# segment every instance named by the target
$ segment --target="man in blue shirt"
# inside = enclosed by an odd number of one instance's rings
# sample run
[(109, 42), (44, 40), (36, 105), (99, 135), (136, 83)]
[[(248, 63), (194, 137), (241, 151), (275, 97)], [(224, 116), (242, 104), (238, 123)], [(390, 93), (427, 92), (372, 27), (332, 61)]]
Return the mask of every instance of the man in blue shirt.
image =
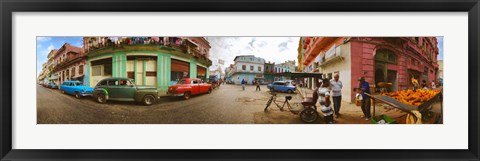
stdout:
[(359, 83), (359, 90), (361, 91), (362, 97), (363, 98), (361, 104), (361, 108), (364, 115), (361, 117), (368, 121), (371, 117), (370, 110), (370, 98), (366, 93), (370, 94), (370, 90), (369, 83), (365, 81), (365, 78), (363, 77), (361, 77), (358, 79)]

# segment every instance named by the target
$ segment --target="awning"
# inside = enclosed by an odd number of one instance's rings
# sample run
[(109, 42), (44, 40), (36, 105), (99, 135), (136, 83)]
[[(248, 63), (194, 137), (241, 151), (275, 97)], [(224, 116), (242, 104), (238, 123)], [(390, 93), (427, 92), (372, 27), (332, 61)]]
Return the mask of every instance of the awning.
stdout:
[(56, 76), (50, 76), (52, 77), (48, 78), (48, 80), (55, 80), (59, 78)]

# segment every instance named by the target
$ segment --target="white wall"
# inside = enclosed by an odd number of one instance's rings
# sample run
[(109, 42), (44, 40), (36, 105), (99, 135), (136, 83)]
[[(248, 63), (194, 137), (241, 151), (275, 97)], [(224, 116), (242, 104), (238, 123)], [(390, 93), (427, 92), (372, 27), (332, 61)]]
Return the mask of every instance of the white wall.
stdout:
[(328, 75), (328, 73), (332, 73), (332, 77), (333, 77), (333, 73), (338, 71), (339, 73), (340, 78), (339, 78), (343, 85), (342, 92), (342, 100), (348, 102), (352, 102), (351, 95), (353, 91), (352, 92), (351, 71), (351, 56), (350, 58), (351, 52), (350, 43), (349, 43), (339, 46), (340, 50), (340, 54), (343, 58), (343, 60), (332, 63), (320, 68), (321, 73)]

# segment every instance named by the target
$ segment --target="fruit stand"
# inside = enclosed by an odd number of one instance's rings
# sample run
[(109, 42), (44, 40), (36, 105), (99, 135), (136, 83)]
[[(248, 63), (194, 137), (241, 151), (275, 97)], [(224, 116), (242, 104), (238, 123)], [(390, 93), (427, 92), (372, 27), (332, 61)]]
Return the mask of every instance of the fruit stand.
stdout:
[[(443, 110), (442, 93), (442, 89), (435, 89), (435, 93), (430, 92), (430, 97), (421, 97), (420, 94), (416, 94), (419, 92), (423, 92), (426, 90), (416, 90), (418, 91), (406, 90), (401, 92), (397, 92), (398, 94), (386, 93), (388, 94), (368, 94), (372, 100), (373, 106), (373, 116), (377, 116), (375, 114), (376, 102), (378, 101), (403, 111), (415, 117), (413, 111), (417, 111), (421, 113), (424, 113), (432, 108), (432, 105), (440, 100), (440, 114), (436, 119), (435, 117), (435, 122), (439, 123), (443, 123)], [(408, 101), (407, 101), (401, 97), (406, 97)], [(418, 96), (420, 98), (411, 98)], [(404, 94), (402, 92), (409, 94)]]

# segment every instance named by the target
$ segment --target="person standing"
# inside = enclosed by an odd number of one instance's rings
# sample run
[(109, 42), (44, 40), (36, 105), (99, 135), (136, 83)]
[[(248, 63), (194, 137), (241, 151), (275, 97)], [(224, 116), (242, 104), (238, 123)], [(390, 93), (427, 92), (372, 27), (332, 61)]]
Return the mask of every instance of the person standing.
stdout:
[(334, 106), (335, 117), (337, 118), (340, 116), (341, 116), (340, 112), (342, 96), (341, 93), (342, 87), (343, 89), (343, 85), (342, 83), (339, 79), (339, 75), (337, 74), (335, 74), (334, 77), (334, 79), (330, 80), (330, 86), (332, 91), (332, 95)]
[(335, 121), (333, 119), (333, 112), (331, 104), (330, 97), (329, 80), (325, 78), (325, 79), (322, 80), (322, 84), (320, 88), (318, 90), (318, 98), (320, 106), (320, 109), (323, 114), (324, 118), (326, 123), (331, 124), (335, 123)]
[(436, 84), (434, 80), (433, 79), (431, 85), (432, 89), (435, 89), (436, 88)]
[(257, 91), (261, 91), (260, 86), (260, 81), (256, 81), (256, 91), (259, 90)]
[(245, 79), (242, 79), (241, 83), (243, 91), (244, 89), (245, 91), (245, 86), (246, 82)]
[(370, 90), (369, 83), (365, 81), (365, 78), (363, 77), (361, 77), (357, 80), (359, 80), (359, 88), (357, 88), (361, 91), (362, 99), (363, 97), (361, 104), (361, 108), (364, 115), (361, 117), (368, 121), (371, 117), (370, 110), (370, 98), (366, 93), (370, 94)]

